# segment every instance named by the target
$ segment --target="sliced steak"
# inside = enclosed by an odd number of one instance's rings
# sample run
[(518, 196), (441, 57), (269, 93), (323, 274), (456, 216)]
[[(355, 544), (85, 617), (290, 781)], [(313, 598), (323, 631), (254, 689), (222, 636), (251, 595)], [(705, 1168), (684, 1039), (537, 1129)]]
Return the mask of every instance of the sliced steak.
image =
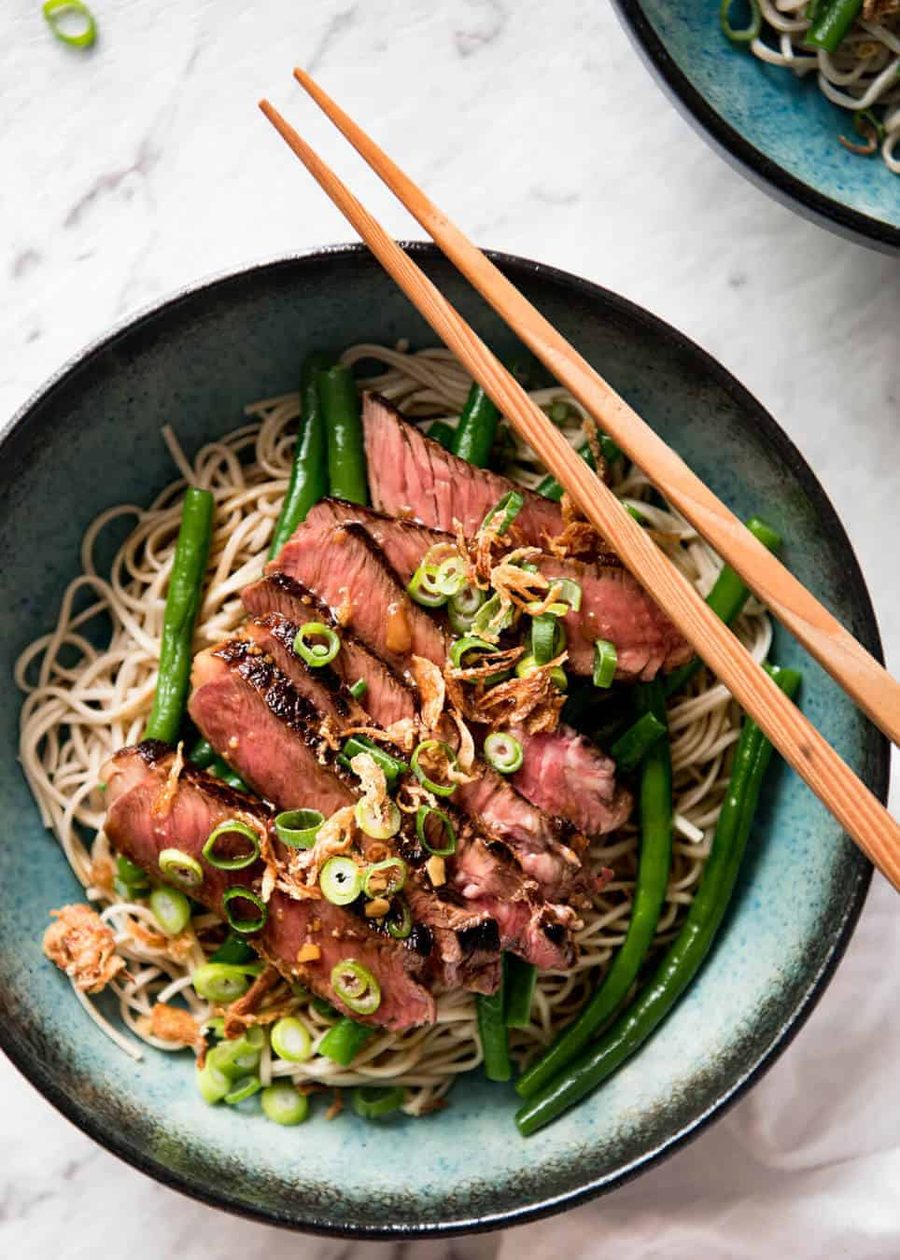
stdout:
[[(358, 779), (339, 765), (334, 748), (318, 736), (325, 715), (317, 703), (331, 693), (314, 679), (303, 677), (309, 693), (300, 696), (260, 643), (278, 649), (277, 633), (257, 623), (247, 623), (242, 635), (196, 657), (194, 669), (195, 688), (190, 703), (191, 716), (213, 746), (258, 794), (283, 809), (312, 806), (327, 816), (359, 799)], [(430, 891), (423, 873), (413, 874), (419, 885), (419, 921), (435, 934), (438, 961), (447, 963), (447, 974), (459, 986), (488, 984), (482, 960), (471, 962), (453, 937), (480, 925), (489, 912), (480, 906), (466, 905), (463, 913), (446, 905)], [(236, 742), (232, 733), (237, 728), (242, 732)], [(234, 727), (234, 714), (239, 715), (240, 727)]]
[[(617, 678), (649, 680), (661, 670), (671, 670), (691, 658), (692, 650), (668, 618), (628, 571), (613, 563), (589, 563), (561, 559), (547, 554), (535, 563), (548, 579), (567, 578), (578, 582), (583, 592), (581, 609), (564, 618), (567, 634), (568, 666), (576, 673), (589, 676), (593, 670), (594, 643), (599, 637), (613, 642), (618, 650)], [(332, 526), (356, 522), (364, 528), (404, 585), (409, 581), (428, 549), (438, 543), (456, 542), (451, 534), (407, 520), (400, 520), (338, 500), (326, 499), (310, 511), (306, 524), (317, 532)]]
[(408, 583), (429, 548), (438, 543), (455, 542), (455, 536), (442, 530), (433, 529), (411, 520), (394, 517), (338, 499), (327, 498), (320, 501), (307, 515), (305, 526), (317, 531), (354, 522), (363, 526), (369, 536), (378, 547), (402, 584)]
[(485, 909), (497, 924), (503, 949), (516, 954), (542, 969), (565, 970), (573, 964), (576, 952), (571, 932), (576, 916), (570, 908), (551, 904), (543, 898), (536, 884), (524, 878), (504, 846), (484, 840), (476, 834), (470, 823), (463, 822), (458, 829), (458, 850), (449, 875), (451, 889), (469, 904)]
[(194, 661), (189, 712), (198, 729), (256, 793), (286, 809), (314, 806), (327, 816), (355, 800), (349, 775), (343, 775), (320, 735), (321, 716), (310, 700), (300, 695), (267, 655), (246, 639), (238, 638), (198, 654)]
[(364, 705), (375, 721), (385, 728), (416, 715), (417, 699), (414, 689), (368, 648), (346, 627), (340, 628), (327, 605), (309, 589), (282, 572), (274, 572), (244, 589), (242, 596), (244, 604), (251, 613), (260, 616), (277, 612), (299, 626), (313, 620), (339, 630), (341, 637), (341, 649), (330, 666), (348, 688), (361, 679), (366, 685)]
[[(249, 942), (286, 977), (299, 980), (355, 1020), (396, 1030), (435, 1022), (435, 1001), (422, 984), (428, 966), (426, 957), (372, 928), (360, 916), (322, 900), (296, 901), (276, 889), (269, 898), (266, 925)], [(165, 848), (176, 847), (200, 862), (204, 872), (203, 883), (190, 891), (195, 898), (223, 917), (222, 894), (236, 883), (258, 891), (263, 869), (262, 861), (240, 871), (224, 871), (209, 866), (202, 857), (202, 847), (213, 828), (235, 816), (254, 820), (260, 828), (270, 828), (270, 817), (259, 803), (186, 764), (174, 787), (168, 782), (174, 755), (166, 745), (147, 743), (120, 751), (104, 766), (101, 777), (107, 786), (106, 832), (115, 847), (154, 877), (160, 877), (159, 856)], [(377, 979), (381, 988), (381, 1004), (374, 1014), (365, 1018), (345, 1005), (330, 984), (333, 966), (351, 959), (363, 964)], [(320, 949), (318, 958), (297, 963), (298, 950), (312, 943)]]
[(517, 737), (527, 741), (527, 751), (521, 768), (512, 777), (513, 784), (522, 795), (542, 809), (561, 814), (588, 836), (604, 835), (621, 826), (628, 819), (633, 803), (631, 793), (616, 782), (614, 761), (571, 727), (561, 725), (556, 731), (525, 736), (523, 732), (514, 732)]
[(294, 651), (293, 645), (299, 626), (279, 613), (269, 613), (262, 617), (249, 619), (238, 631), (236, 637), (247, 640), (262, 653), (268, 655), (299, 694), (307, 699), (321, 715), (328, 717), (336, 730), (365, 723), (368, 719), (367, 713), (346, 688), (335, 670), (329, 665), (311, 667)]
[(616, 678), (649, 681), (661, 671), (669, 671), (691, 659), (693, 650), (663, 611), (627, 570), (611, 564), (598, 564), (548, 557), (538, 565), (547, 579), (570, 578), (582, 586), (582, 602), (579, 612), (570, 612), (564, 619), (567, 637), (568, 666), (575, 673), (587, 676), (593, 671), (595, 641), (602, 638), (613, 643), (617, 651)]
[(282, 572), (311, 589), (328, 605), (340, 625), (348, 628), (393, 668), (403, 673), (411, 653), (441, 664), (446, 654), (445, 638), (439, 626), (417, 605), (413, 603), (362, 526), (351, 522), (337, 527), (298, 529), (267, 570)]
[[(546, 792), (540, 801), (515, 787), (482, 763), (477, 769), (478, 777), (474, 782), (457, 787), (454, 802), (472, 817), (485, 823), (489, 832), (505, 842), (513, 851), (527, 874), (538, 882), (549, 899), (556, 901), (590, 892), (590, 880), (567, 841), (563, 819), (578, 827), (575, 818), (585, 815), (585, 806), (578, 802), (570, 810), (570, 795), (562, 794), (554, 801)], [(401, 536), (417, 538), (417, 526), (395, 528), (396, 524), (350, 505), (331, 500), (313, 510), (288, 543), (275, 563), (295, 565), (297, 556), (321, 553), (323, 542), (332, 532), (373, 528), (373, 520), (378, 522), (379, 536), (388, 541), (387, 555), (393, 554), (391, 539)], [(401, 597), (402, 591), (396, 581), (389, 586), (382, 578), (374, 596), (382, 614)], [(598, 753), (598, 791), (605, 785), (608, 760)], [(377, 721), (381, 721), (367, 693), (361, 703)], [(414, 605), (412, 616), (433, 626), (427, 614)], [(445, 662), (446, 646), (442, 639), (437, 664)], [(521, 735), (529, 758), (530, 737)], [(603, 803), (598, 802), (593, 814), (602, 813)], [(529, 784), (531, 779), (525, 775), (522, 783)], [(421, 554), (412, 563), (417, 567)]]
[(453, 803), (476, 822), (483, 821), (490, 833), (505, 843), (515, 856), (525, 873), (539, 885), (544, 895), (553, 902), (565, 901), (574, 896), (581, 897), (590, 891), (590, 880), (576, 853), (564, 840), (565, 826), (535, 803), (525, 798), (510, 781), (483, 764), (477, 763), (473, 770), (477, 777), (470, 782), (459, 784), (453, 795)]
[(531, 545), (544, 546), (546, 538), (558, 535), (564, 527), (558, 505), (492, 472), (477, 468), (455, 456), (407, 422), (397, 410), (378, 395), (366, 394), (363, 401), (363, 422), (371, 499), (376, 508), (394, 517), (412, 517), (429, 526), (452, 532), (455, 520), (460, 521), (467, 536), (475, 534), (489, 510), (512, 488), (523, 494), (525, 503), (515, 521), (519, 540)]

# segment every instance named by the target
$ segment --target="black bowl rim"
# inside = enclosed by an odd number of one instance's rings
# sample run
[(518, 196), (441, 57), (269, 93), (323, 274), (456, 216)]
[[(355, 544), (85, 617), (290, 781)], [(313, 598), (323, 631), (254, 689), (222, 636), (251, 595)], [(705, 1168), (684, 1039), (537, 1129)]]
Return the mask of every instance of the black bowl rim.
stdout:
[(860, 243), (890, 253), (900, 252), (900, 228), (866, 214), (820, 192), (788, 171), (752, 144), (711, 106), (674, 61), (644, 12), (642, 0), (612, 0), (622, 22), (644, 59), (686, 117), (715, 149), (754, 183), (790, 209), (794, 209), (821, 226)]
[[(660, 1162), (695, 1137), (739, 1099), (777, 1059), (804, 1024), (833, 975), (858, 921), (872, 877), (871, 863), (859, 859), (852, 894), (828, 952), (791, 1015), (775, 1033), (759, 1060), (702, 1114), (633, 1163), (609, 1175), (591, 1180), (576, 1190), (519, 1207), (465, 1219), (420, 1224), (406, 1222), (390, 1227), (357, 1225), (258, 1208), (215, 1191), (162, 1164), (115, 1133), (104, 1130), (102, 1122), (63, 1091), (43, 1064), (28, 1056), (10, 1021), (0, 1018), (0, 1047), (29, 1082), (62, 1114), (101, 1146), (153, 1179), (207, 1205), (264, 1223), (325, 1236), (372, 1240), (441, 1237), (519, 1226), (577, 1205), (613, 1189)], [(495, 264), (515, 275), (537, 275), (647, 328), (699, 362), (714, 381), (748, 412), (804, 488), (825, 528), (844, 555), (847, 581), (859, 605), (864, 629), (861, 640), (882, 664), (883, 652), (876, 617), (855, 553), (832, 503), (798, 449), (762, 405), (712, 356), (662, 319), (601, 286), (554, 267), (511, 254), (486, 251)], [(369, 255), (363, 244), (336, 244), (244, 265), (192, 283), (127, 317), (72, 357), (21, 406), (0, 434), (0, 462), (10, 434), (29, 422), (30, 413), (74, 373), (124, 335), (202, 292), (230, 284), (260, 272), (296, 269), (322, 260)], [(883, 803), (888, 798), (889, 750), (887, 738), (879, 737), (873, 754), (870, 788)], [(435, 245), (419, 241), (400, 243), (406, 251), (424, 263), (441, 256)]]

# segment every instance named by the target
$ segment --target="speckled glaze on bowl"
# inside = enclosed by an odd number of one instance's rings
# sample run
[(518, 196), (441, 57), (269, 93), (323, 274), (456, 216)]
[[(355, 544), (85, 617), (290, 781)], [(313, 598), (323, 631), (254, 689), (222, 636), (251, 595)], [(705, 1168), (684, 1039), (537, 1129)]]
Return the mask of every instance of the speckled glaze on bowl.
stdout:
[(742, 47), (731, 45), (721, 32), (718, 0), (613, 0), (619, 14), (637, 46), (679, 107), (716, 149), (761, 188), (823, 226), (886, 252), (900, 252), (900, 179), (877, 157), (867, 160), (845, 150), (836, 139), (841, 134), (853, 134), (849, 113), (829, 102), (810, 79), (797, 80), (790, 70), (764, 64)]
[[(18, 700), (10, 677), (17, 652), (50, 625), (64, 584), (76, 570), (81, 532), (97, 511), (118, 501), (147, 502), (174, 475), (158, 427), (169, 421), (189, 450), (238, 424), (246, 401), (292, 389), (304, 349), (409, 336), (415, 345), (433, 344), (433, 336), (365, 250), (348, 246), (251, 268), (178, 295), (117, 330), (64, 369), (11, 423), (0, 446), (0, 669), (5, 693), (0, 713), (0, 1040), (16, 1064), (58, 1108), (99, 1142), (158, 1180), (227, 1210), (310, 1231), (373, 1237), (450, 1233), (522, 1222), (609, 1189), (678, 1146), (745, 1089), (788, 1041), (811, 1009), (843, 950), (864, 899), (871, 869), (820, 805), (782, 765), (772, 772), (734, 906), (710, 960), (685, 1000), (640, 1055), (579, 1109), (528, 1142), (518, 1138), (512, 1123), (514, 1092), (473, 1075), (454, 1088), (451, 1108), (427, 1119), (370, 1126), (351, 1114), (289, 1130), (197, 1099), (189, 1056), (150, 1053), (136, 1066), (87, 1021), (62, 976), (40, 954), (48, 910), (78, 895), (62, 854), (42, 826), (16, 762)], [(671, 328), (610, 293), (568, 275), (517, 258), (497, 257), (502, 268), (740, 514), (761, 510), (786, 537), (789, 565), (877, 655), (881, 649), (872, 610), (847, 538), (810, 469), (771, 418), (721, 367)], [(807, 671), (802, 706), (879, 797), (886, 794), (886, 743), (795, 645), (778, 635), (774, 655)], [(511, 348), (510, 336), (431, 247), (411, 248), (444, 292), (502, 353)]]

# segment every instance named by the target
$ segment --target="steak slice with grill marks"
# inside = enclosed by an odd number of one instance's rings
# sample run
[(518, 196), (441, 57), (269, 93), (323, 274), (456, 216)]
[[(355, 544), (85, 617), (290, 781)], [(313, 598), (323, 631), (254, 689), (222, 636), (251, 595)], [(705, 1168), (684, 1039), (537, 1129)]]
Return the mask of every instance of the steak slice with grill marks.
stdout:
[[(540, 883), (546, 895), (554, 901), (590, 892), (590, 881), (565, 836), (565, 827), (550, 814), (565, 816), (563, 808), (547, 812), (527, 800), (497, 773), (480, 763), (475, 781), (459, 785), (454, 795), (455, 804), (477, 819), (483, 821), (488, 831), (511, 846), (526, 873)], [(366, 564), (364, 575), (372, 579), (369, 596), (365, 601), (367, 633), (377, 634), (375, 627), (383, 626), (391, 611), (406, 599), (409, 619), (419, 641), (425, 644), (431, 661), (442, 666), (446, 656), (446, 643), (439, 631), (426, 642), (426, 631), (436, 631), (435, 622), (419, 607), (411, 604), (371, 541), (362, 553)], [(319, 566), (331, 536), (337, 532), (365, 530), (352, 520), (334, 526), (328, 517), (301, 525), (274, 562), (293, 572), (300, 567), (308, 575), (311, 564)], [(375, 688), (371, 697), (368, 692), (360, 702), (380, 724), (381, 714), (376, 711), (382, 688)], [(354, 589), (344, 596), (352, 606), (362, 601)], [(411, 646), (404, 659), (408, 662), (414, 650)], [(340, 564), (343, 553), (339, 553), (336, 562)]]
[[(196, 657), (190, 714), (207, 739), (260, 795), (283, 808), (314, 806), (326, 815), (358, 799), (357, 778), (341, 768), (332, 749), (318, 735), (323, 717), (310, 700), (299, 695), (268, 654), (245, 638), (235, 638)], [(567, 929), (574, 916), (567, 908), (545, 903), (536, 885), (526, 879), (499, 844), (492, 853), (464, 819), (456, 826), (460, 840), (457, 854), (449, 860), (448, 884), (461, 890), (455, 904), (447, 902), (446, 891), (435, 899), (430, 926), (462, 931), (491, 916), (498, 924), (502, 947), (522, 954), (541, 966), (560, 966), (572, 949)], [(408, 835), (408, 848), (422, 865), (426, 856)], [(471, 916), (464, 928), (458, 921), (461, 908)], [(241, 732), (235, 743), (234, 729)]]
[(362, 526), (350, 521), (344, 525), (316, 530), (298, 529), (267, 568), (268, 573), (284, 573), (315, 592), (329, 607), (341, 627), (347, 627), (393, 668), (404, 673), (411, 653), (440, 664), (446, 653), (445, 637), (438, 624), (413, 602), (398, 583), (383, 557)]
[(371, 500), (376, 508), (394, 517), (413, 517), (429, 526), (451, 532), (457, 519), (468, 537), (474, 534), (491, 508), (511, 489), (523, 494), (524, 504), (516, 519), (517, 534), (524, 543), (544, 547), (546, 538), (560, 534), (564, 524), (558, 505), (488, 470), (480, 469), (455, 456), (407, 422), (391, 404), (376, 394), (364, 395), (362, 414)]
[[(427, 957), (371, 927), (364, 918), (323, 900), (294, 900), (276, 888), (269, 899), (267, 920), (261, 931), (248, 939), (260, 955), (289, 979), (297, 980), (357, 1021), (396, 1030), (435, 1022), (434, 998), (423, 985), (427, 967)], [(163, 849), (176, 847), (200, 863), (204, 881), (190, 890), (192, 896), (224, 918), (222, 894), (235, 883), (259, 891), (263, 861), (236, 872), (212, 868), (202, 857), (202, 848), (213, 828), (230, 819), (242, 818), (271, 833), (271, 817), (260, 803), (185, 763), (174, 785), (169, 781), (175, 755), (167, 745), (151, 742), (121, 750), (103, 768), (100, 779), (107, 784), (106, 832), (115, 847), (155, 878), (164, 878), (158, 863)], [(367, 968), (381, 985), (381, 1003), (371, 1016), (362, 1016), (344, 1003), (330, 982), (333, 967), (352, 958)], [(317, 946), (319, 955), (298, 964), (297, 953), (308, 944)]]
[[(576, 673), (587, 676), (593, 672), (594, 643), (599, 637), (613, 642), (617, 650), (617, 678), (649, 680), (660, 671), (674, 668), (692, 657), (692, 650), (663, 611), (628, 572), (614, 562), (589, 563), (546, 555), (534, 561), (547, 579), (571, 579), (582, 587), (582, 605), (563, 619), (567, 636), (568, 666)], [(363, 526), (403, 585), (409, 581), (429, 548), (439, 543), (457, 543), (454, 535), (408, 520), (395, 518), (338, 500), (324, 499), (309, 512), (306, 523), (298, 531), (308, 530), (318, 533), (329, 527), (355, 522)]]
[(298, 626), (311, 621), (328, 625), (340, 632), (342, 648), (330, 666), (348, 688), (361, 679), (366, 685), (364, 704), (366, 709), (382, 727), (388, 727), (399, 721), (415, 717), (417, 710), (417, 698), (414, 689), (368, 648), (346, 627), (340, 628), (327, 605), (312, 591), (284, 573), (274, 572), (244, 589), (242, 599), (249, 612), (257, 616), (278, 612)]
[(257, 794), (285, 809), (306, 807), (313, 803), (326, 817), (355, 800), (351, 776), (342, 771), (320, 734), (322, 716), (310, 700), (300, 695), (274, 663), (248, 639), (237, 637), (195, 656), (192, 672), (192, 691), (187, 708), (201, 733)]
[[(260, 796), (283, 809), (314, 807), (328, 817), (338, 809), (355, 803), (359, 796), (359, 780), (338, 763), (335, 737), (325, 741), (320, 735), (326, 715), (321, 708), (332, 695), (325, 683), (318, 684), (312, 670), (300, 673), (308, 692), (302, 697), (260, 643), (276, 646), (275, 634), (259, 623), (247, 623), (240, 635), (195, 657), (194, 687), (189, 706), (194, 722), (213, 746)], [(470, 957), (453, 936), (479, 926), (489, 911), (469, 903), (456, 907), (446, 905), (423, 886), (417, 901), (422, 922), (434, 932), (441, 962), (445, 959), (456, 984), (479, 986), (492, 981), (482, 958)], [(414, 875), (421, 885), (424, 875)], [(494, 981), (500, 980), (495, 968)]]
[(366, 723), (367, 713), (347, 689), (331, 665), (311, 667), (294, 650), (293, 646), (299, 627), (280, 613), (269, 613), (262, 617), (248, 619), (237, 631), (235, 637), (246, 640), (268, 656), (300, 695), (305, 697), (321, 715), (329, 719), (335, 730)]
[[(562, 792), (553, 798), (548, 790), (542, 791), (540, 799), (515, 786), (484, 764), (475, 765), (475, 780), (458, 786), (454, 795), (455, 802), (511, 848), (529, 877), (536, 879), (551, 902), (590, 895), (594, 881), (581, 865), (565, 831), (575, 817), (590, 815), (592, 822), (604, 814), (604, 805), (609, 805), (606, 831), (621, 823), (621, 809), (628, 813), (629, 796), (624, 789), (616, 790), (611, 761), (596, 749), (595, 791), (606, 797), (588, 808)], [(290, 568), (305, 563), (305, 557), (322, 557), (334, 530), (362, 530), (363, 525), (348, 519), (335, 524), (329, 513), (320, 513), (300, 526), (274, 562)], [(367, 615), (374, 625), (382, 625), (390, 610), (407, 597), (372, 542), (366, 554), (368, 576), (378, 564), (379, 572), (367, 604)], [(532, 753), (530, 736), (520, 735), (531, 765), (522, 780), (524, 787), (542, 786), (546, 740)], [(446, 644), (440, 635), (428, 659), (439, 666), (445, 663)], [(410, 605), (410, 618), (416, 625), (435, 626), (428, 615), (417, 606)], [(378, 688), (361, 702), (377, 722), (382, 722), (377, 710)], [(560, 751), (552, 761), (553, 777), (547, 784), (564, 785), (555, 765), (566, 763), (566, 754)], [(358, 591), (346, 592), (350, 605), (363, 600)], [(575, 731), (559, 737), (567, 746)], [(580, 786), (590, 784), (586, 773)]]

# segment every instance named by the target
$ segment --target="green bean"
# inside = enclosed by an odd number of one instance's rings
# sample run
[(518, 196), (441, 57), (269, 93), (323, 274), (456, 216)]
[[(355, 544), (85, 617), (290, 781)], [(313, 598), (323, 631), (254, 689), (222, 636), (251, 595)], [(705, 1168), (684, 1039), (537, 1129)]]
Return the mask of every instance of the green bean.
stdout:
[(665, 720), (660, 720), (656, 713), (648, 710), (638, 717), (611, 746), (610, 753), (620, 771), (628, 771), (635, 768), (662, 737), (666, 730)]
[[(734, 569), (725, 564), (707, 597), (706, 603), (726, 625), (730, 625), (737, 617), (743, 608), (751, 592)], [(683, 688), (702, 666), (703, 662), (697, 656), (684, 665), (668, 674), (664, 680), (666, 696), (671, 696)], [(782, 541), (781, 535), (758, 517), (752, 517), (746, 523), (747, 528), (768, 550), (775, 552), (780, 548)]]
[(189, 683), (193, 630), (200, 604), (210, 542), (214, 503), (212, 494), (207, 490), (189, 486), (185, 494), (181, 521), (165, 606), (158, 678), (151, 714), (145, 732), (145, 738), (176, 744), (181, 728)]
[(490, 995), (476, 994), (476, 1005), (478, 1028), (483, 1055), (485, 1075), (492, 1081), (504, 1082), (510, 1080), (511, 1072), (508, 1045), (508, 1033), (505, 1019), (506, 957), (501, 962), (501, 981), (496, 992)]
[[(563, 487), (552, 475), (548, 475), (540, 482), (536, 488), (537, 493), (559, 503), (563, 493)], [(607, 464), (611, 464), (621, 457), (622, 452), (615, 442), (605, 434), (598, 434), (598, 440), (603, 458)], [(596, 462), (590, 444), (586, 444), (577, 451), (581, 458), (596, 472)]]
[(836, 51), (861, 11), (863, 0), (831, 0), (831, 3), (824, 5), (807, 31), (804, 40), (804, 44), (832, 53)]
[(194, 744), (188, 754), (188, 759), (200, 769), (208, 769), (217, 759), (216, 751), (206, 739), (201, 737)]
[(506, 957), (506, 986), (505, 1021), (508, 1028), (520, 1028), (529, 1026), (537, 973), (535, 965), (509, 953)]
[(445, 421), (437, 420), (431, 424), (427, 431), (427, 436), (438, 443), (448, 451), (452, 451), (455, 438), (455, 431), (453, 427)]
[(252, 961), (256, 956), (255, 952), (245, 939), (230, 931), (224, 941), (209, 958), (209, 962), (237, 965)]
[(329, 494), (353, 503), (366, 504), (368, 500), (366, 468), (359, 400), (353, 376), (349, 368), (338, 365), (318, 374), (319, 397), (326, 430), (329, 490)]
[(318, 1053), (345, 1067), (350, 1065), (364, 1044), (374, 1033), (374, 1029), (356, 1022), (348, 1017), (342, 1017), (328, 1031), (322, 1039), (318, 1047)]
[[(753, 720), (745, 718), (735, 754), (730, 782), (701, 882), (680, 932), (664, 956), (652, 979), (634, 1002), (584, 1055), (520, 1108), (515, 1119), (521, 1133), (527, 1137), (547, 1125), (595, 1089), (640, 1048), (669, 1013), (697, 973), (723, 920), (734, 888), (760, 794), (763, 778), (774, 749)], [(795, 670), (774, 668), (768, 671), (785, 694), (792, 698), (800, 684), (800, 676)]]
[(473, 382), (454, 434), (451, 450), (458, 456), (477, 467), (487, 467), (495, 438), (499, 419), (499, 410), (479, 384)]
[(221, 758), (217, 757), (213, 763), (208, 767), (208, 773), (234, 789), (247, 793), (249, 789), (243, 779)]
[[(626, 936), (611, 965), (592, 996), (573, 1022), (559, 1035), (551, 1046), (522, 1076), (516, 1086), (517, 1092), (526, 1099), (538, 1093), (578, 1056), (621, 1007), (635, 981), (654, 938), (665, 898), (671, 863), (672, 825), (672, 769), (670, 744), (667, 738), (656, 741), (642, 762), (639, 796), (640, 841), (638, 870), (630, 920)], [(661, 683), (656, 680), (635, 689), (636, 704), (665, 723), (665, 699)]]
[(301, 410), (296, 443), (288, 487), (274, 531), (268, 554), (270, 560), (278, 553), (310, 510), (328, 491), (328, 477), (325, 429), (318, 389), (318, 374), (327, 368), (329, 361), (321, 354), (312, 354), (304, 361), (301, 372), (300, 395)]

